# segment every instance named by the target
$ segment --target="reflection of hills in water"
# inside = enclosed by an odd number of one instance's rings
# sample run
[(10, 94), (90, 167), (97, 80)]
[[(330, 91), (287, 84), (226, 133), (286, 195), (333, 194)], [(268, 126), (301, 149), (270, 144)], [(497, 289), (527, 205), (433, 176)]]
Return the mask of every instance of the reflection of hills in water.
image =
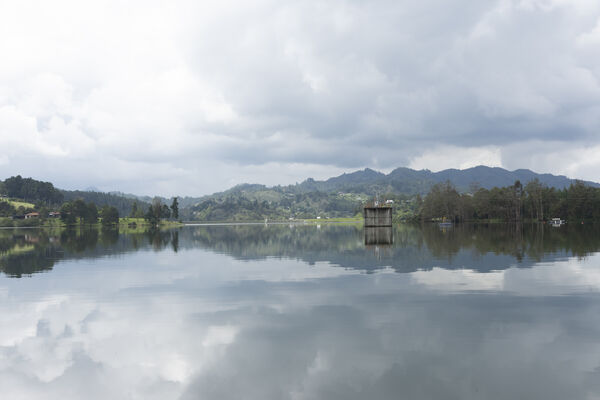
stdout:
[(554, 261), (571, 256), (585, 256), (600, 249), (599, 229), (590, 225), (565, 227), (558, 229), (539, 224), (522, 226), (506, 224), (486, 225), (460, 225), (446, 231), (440, 230), (437, 225), (414, 226), (410, 225), (395, 226), (393, 233), (393, 244), (388, 246), (366, 246), (362, 226), (327, 225), (318, 230), (311, 226), (236, 226), (228, 227), (212, 226), (200, 227), (192, 232), (195, 245), (247, 260), (274, 257), (294, 258), (313, 264), (317, 262), (328, 262), (347, 268), (369, 271), (389, 267), (398, 272), (410, 272), (438, 267), (449, 269), (471, 269), (482, 272), (505, 269), (513, 265), (520, 267), (529, 267), (539, 262)]
[(95, 258), (118, 255), (146, 248), (152, 248), (160, 250), (169, 245), (176, 250), (178, 232), (169, 231), (128, 234), (121, 234), (114, 230), (85, 229), (51, 231), (40, 229), (20, 229), (0, 230), (0, 270), (10, 277), (17, 277), (50, 270), (61, 260), (74, 259)]
[(553, 228), (542, 225), (523, 225), (495, 224), (491, 225), (459, 225), (447, 231), (440, 230), (436, 225), (415, 226), (401, 225), (394, 227), (392, 232), (365, 232), (362, 227), (353, 225), (325, 225), (321, 227), (296, 225), (269, 225), (193, 226), (174, 230), (127, 234), (120, 234), (116, 231), (102, 231), (86, 229), (54, 232), (42, 230), (0, 230), (0, 270), (10, 276), (18, 277), (51, 269), (59, 260), (106, 257), (147, 249), (159, 251), (168, 248), (173, 250), (201, 248), (243, 260), (258, 260), (272, 257), (297, 259), (308, 263), (327, 262), (347, 268), (369, 271), (389, 267), (398, 272), (409, 272), (437, 267), (448, 269), (470, 269), (482, 272), (505, 269), (511, 266), (528, 267), (540, 262), (560, 260), (570, 256), (583, 257), (600, 249), (599, 227), (590, 225)]
[(298, 259), (312, 264), (323, 261), (354, 269), (371, 270), (390, 267), (399, 272), (409, 272), (437, 267), (449, 269), (471, 269), (482, 272), (505, 269), (511, 266), (526, 267), (545, 261), (554, 261), (571, 256), (583, 256), (599, 250), (598, 227), (586, 226), (575, 226), (558, 229), (540, 225), (521, 226), (504, 224), (488, 225), (462, 225), (443, 232), (435, 225), (416, 226), (400, 225), (394, 228), (392, 246), (366, 246), (362, 227), (327, 225), (318, 230), (311, 226), (241, 226), (225, 227), (213, 226), (201, 227), (191, 232), (196, 245), (241, 259), (259, 259), (269, 257), (282, 257)]

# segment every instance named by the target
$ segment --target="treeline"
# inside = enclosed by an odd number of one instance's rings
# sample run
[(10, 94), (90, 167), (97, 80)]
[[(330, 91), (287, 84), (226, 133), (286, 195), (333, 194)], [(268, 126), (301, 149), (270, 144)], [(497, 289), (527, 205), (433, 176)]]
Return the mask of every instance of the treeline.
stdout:
[(459, 193), (455, 187), (449, 182), (434, 185), (431, 190), (423, 200), (418, 217), (422, 220), (445, 220), (458, 222), (462, 221), (485, 220), (518, 221), (541, 221), (553, 218), (559, 218), (570, 221), (600, 221), (600, 188), (595, 188), (578, 181), (564, 189), (556, 189), (542, 184), (537, 178), (523, 186), (519, 180), (511, 186), (489, 189), (475, 188), (469, 193)]
[[(121, 215), (127, 215), (135, 203), (137, 208), (144, 214), (150, 205), (146, 202), (113, 194), (93, 191), (72, 191), (56, 189), (52, 183), (36, 180), (32, 178), (22, 178), (19, 174), (0, 182), (0, 196), (17, 199), (35, 204), (37, 209), (43, 206), (49, 207), (59, 206), (65, 202), (71, 202), (80, 199), (88, 203), (92, 202), (98, 205), (115, 207)], [(9, 212), (5, 209), (5, 213)]]
[(78, 199), (72, 202), (67, 202), (62, 205), (60, 211), (60, 218), (66, 225), (83, 224), (97, 224), (100, 217), (103, 226), (112, 226), (119, 223), (119, 212), (115, 207), (106, 205), (99, 210), (95, 203), (91, 202), (87, 203), (81, 199)]
[[(179, 220), (179, 206), (177, 197), (174, 198), (170, 207), (166, 204), (163, 204), (160, 198), (156, 197), (153, 201), (144, 215), (145, 220), (152, 226), (155, 227), (159, 225), (162, 219), (170, 219)], [(132, 209), (131, 216), (138, 214), (137, 203), (134, 203), (134, 207)]]
[[(105, 205), (100, 208), (93, 202), (86, 202), (80, 198), (73, 201), (63, 203), (56, 212), (57, 208), (51, 209), (44, 206), (25, 209), (21, 206), (18, 210), (7, 201), (0, 201), (0, 226), (34, 226), (43, 225), (46, 221), (59, 218), (67, 226), (78, 225), (82, 226), (95, 224), (99, 222), (104, 226), (114, 226), (119, 224), (120, 213), (116, 207)], [(136, 219), (144, 219), (150, 226), (157, 227), (165, 219), (177, 220), (179, 216), (178, 198), (174, 198), (171, 206), (164, 204), (157, 197), (146, 211), (138, 207), (138, 203), (134, 201), (128, 217), (134, 219), (127, 222), (136, 225)]]
[(114, 207), (118, 210), (120, 215), (128, 215), (135, 204), (136, 208), (143, 214), (148, 210), (149, 204), (143, 201), (138, 200), (108, 193), (91, 191), (81, 191), (78, 190), (74, 191), (62, 191), (65, 201), (74, 201), (78, 199), (82, 199), (86, 202), (92, 202), (98, 205), (106, 205)]
[(19, 175), (8, 178), (3, 182), (0, 181), (0, 193), (8, 197), (18, 198), (27, 201), (35, 203), (42, 203), (47, 205), (60, 204), (63, 202), (64, 196), (61, 191), (55, 188), (52, 183), (48, 182), (38, 181), (31, 178), (23, 178)]

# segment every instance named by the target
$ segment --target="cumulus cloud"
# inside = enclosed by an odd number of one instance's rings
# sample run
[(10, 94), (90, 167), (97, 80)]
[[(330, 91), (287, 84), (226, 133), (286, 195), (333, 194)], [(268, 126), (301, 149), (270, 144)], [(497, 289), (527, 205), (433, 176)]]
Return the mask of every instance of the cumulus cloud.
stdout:
[[(551, 143), (557, 151), (567, 148), (570, 155), (600, 144), (596, 128), (600, 120), (600, 57), (600, 5), (593, 1), (526, 0), (462, 1), (450, 5), (432, 1), (415, 2), (380, 0), (364, 3), (342, 0), (323, 3), (262, 0), (242, 3), (229, 1), (211, 2), (104, 2), (102, 6), (64, 0), (55, 2), (8, 2), (0, 5), (0, 29), (5, 39), (0, 44), (0, 161), (5, 175), (20, 173), (50, 180), (65, 188), (97, 187), (142, 193), (202, 194), (225, 188), (232, 182), (241, 180), (269, 183), (293, 183), (309, 176), (326, 177), (341, 171), (368, 166), (385, 170), (404, 165), (459, 167), (481, 163), (546, 171), (548, 164), (538, 160), (546, 154), (536, 143)], [(598, 160), (580, 166), (573, 157), (551, 168), (553, 172), (597, 181)], [(438, 161), (434, 150), (450, 146), (465, 157)], [(513, 148), (522, 148), (527, 156), (513, 157)], [(257, 173), (245, 179), (247, 167)]]

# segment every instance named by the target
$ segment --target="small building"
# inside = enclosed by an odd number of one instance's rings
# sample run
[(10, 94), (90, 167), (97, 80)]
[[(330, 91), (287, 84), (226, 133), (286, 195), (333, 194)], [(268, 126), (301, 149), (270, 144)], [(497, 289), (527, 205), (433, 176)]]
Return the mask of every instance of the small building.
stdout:
[(24, 215), (24, 219), (40, 218), (40, 214), (37, 212), (32, 212)]
[(49, 212), (48, 217), (51, 218), (60, 218), (61, 214), (60, 212), (52, 211), (54, 212)]
[(388, 207), (375, 205), (370, 207), (368, 206), (364, 207), (363, 211), (364, 213), (364, 227), (392, 227), (392, 207)]

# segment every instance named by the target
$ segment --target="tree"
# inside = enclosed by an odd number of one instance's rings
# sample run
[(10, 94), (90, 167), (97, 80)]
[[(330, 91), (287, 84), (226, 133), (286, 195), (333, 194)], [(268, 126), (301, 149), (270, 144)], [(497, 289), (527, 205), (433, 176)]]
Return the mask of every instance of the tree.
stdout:
[(96, 206), (95, 203), (90, 202), (86, 206), (84, 213), (82, 217), (83, 222), (87, 224), (92, 224), (97, 223), (98, 219), (98, 211)]
[(154, 198), (154, 199), (147, 212), (145, 218), (151, 225), (155, 227), (159, 225), (162, 215), (164, 211), (162, 201), (158, 198)]
[(169, 219), (171, 216), (171, 211), (168, 205), (167, 204), (163, 204), (161, 207), (160, 217), (164, 219)]
[(81, 199), (76, 199), (75, 201), (71, 203), (72, 205), (72, 209), (71, 211), (75, 218), (79, 218), (80, 223), (82, 222), (83, 218), (86, 214), (87, 212), (87, 206), (85, 202)]
[(174, 197), (171, 207), (171, 214), (173, 218), (177, 220), (179, 217), (178, 202), (178, 198), (176, 197)]
[(442, 218), (448, 218), (452, 220), (461, 215), (461, 199), (459, 194), (451, 182), (448, 181), (443, 183), (439, 183), (433, 186), (431, 190), (424, 199), (421, 214), (423, 219)]
[(129, 216), (132, 218), (135, 218), (137, 216), (138, 212), (138, 206), (137, 201), (134, 201), (132, 205), (132, 208)]
[(15, 207), (11, 204), (9, 202), (0, 200), (0, 217), (8, 217), (14, 215), (15, 215), (16, 211)]
[(73, 210), (73, 204), (69, 202), (67, 202), (62, 205), (60, 210), (61, 214), (61, 220), (67, 225), (71, 225), (75, 224), (76, 220), (76, 218), (75, 214)]
[(119, 214), (117, 208), (112, 206), (105, 205), (102, 209), (101, 211), (102, 225), (105, 226), (109, 226), (113, 225), (118, 224), (119, 220)]
[(531, 181), (525, 186), (525, 191), (527, 194), (529, 202), (532, 206), (532, 212), (535, 211), (536, 219), (539, 220), (544, 220), (544, 211), (543, 207), (544, 203), (543, 198), (544, 189), (544, 185), (540, 182), (538, 178), (536, 178)]
[(513, 189), (514, 205), (515, 211), (515, 220), (520, 222), (521, 218), (522, 201), (523, 191), (523, 186), (519, 180), (518, 180), (514, 182)]

